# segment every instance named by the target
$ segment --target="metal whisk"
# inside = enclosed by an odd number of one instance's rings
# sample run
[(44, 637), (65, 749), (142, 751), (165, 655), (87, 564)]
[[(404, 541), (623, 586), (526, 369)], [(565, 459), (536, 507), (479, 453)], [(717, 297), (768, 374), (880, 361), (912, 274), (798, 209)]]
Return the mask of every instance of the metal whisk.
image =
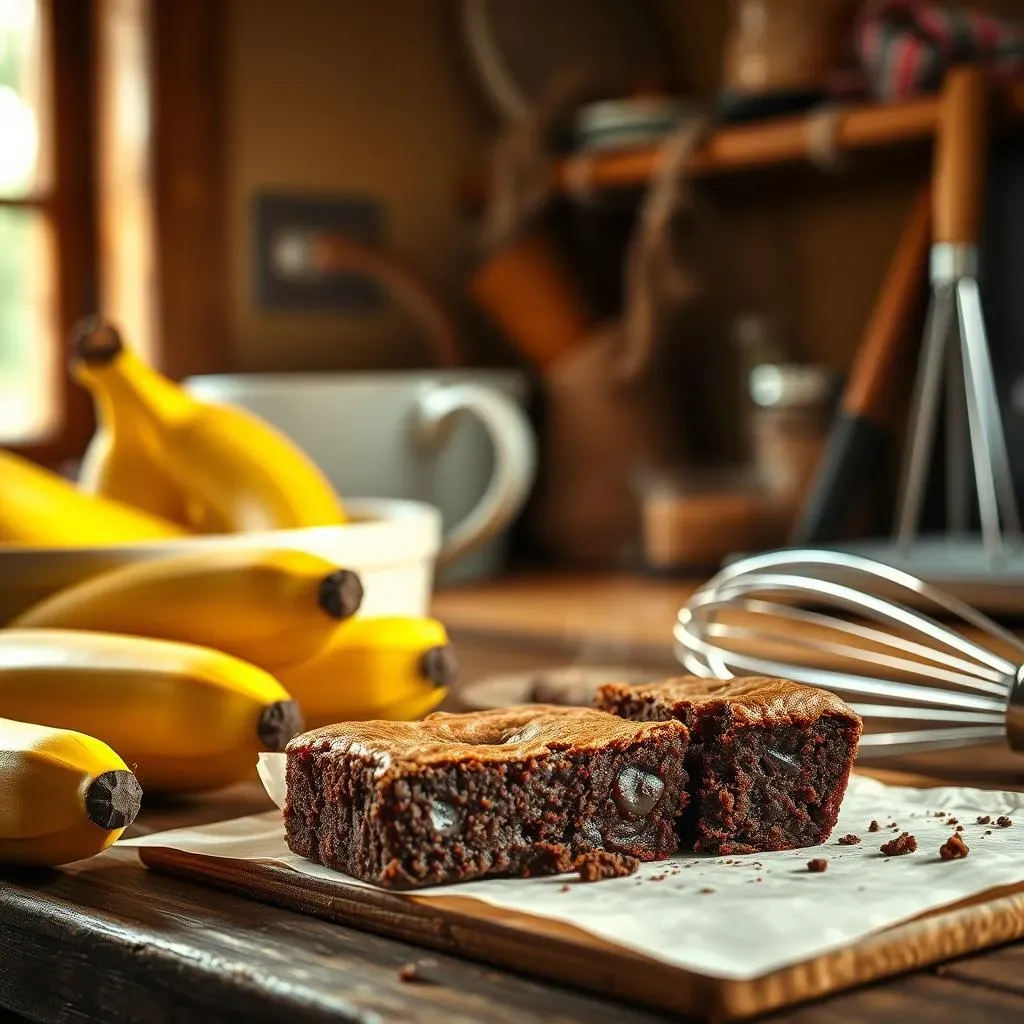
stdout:
[[(1005, 740), (1013, 750), (1024, 753), (1024, 643), (978, 611), (901, 570), (848, 553), (819, 550), (788, 550), (745, 558), (726, 568), (693, 595), (679, 613), (674, 632), (677, 657), (691, 674), (714, 678), (754, 675), (778, 676), (833, 691), (848, 700), (865, 721), (862, 755), (901, 755)], [(1001, 653), (976, 642), (957, 630), (966, 626), (982, 633)], [(891, 731), (868, 731), (883, 722)], [(958, 619), (956, 629), (938, 617)]]

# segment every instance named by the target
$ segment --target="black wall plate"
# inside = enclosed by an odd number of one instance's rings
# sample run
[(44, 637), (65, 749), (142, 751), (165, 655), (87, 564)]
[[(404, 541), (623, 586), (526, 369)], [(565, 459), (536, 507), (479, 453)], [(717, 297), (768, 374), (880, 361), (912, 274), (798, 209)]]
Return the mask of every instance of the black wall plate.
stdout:
[(373, 280), (357, 273), (345, 272), (317, 273), (303, 261), (303, 239), (324, 232), (344, 235), (364, 243), (379, 244), (383, 236), (384, 212), (382, 203), (370, 197), (340, 194), (302, 194), (262, 192), (252, 200), (254, 301), (257, 308), (267, 310), (369, 312), (382, 308), (385, 301), (385, 293)]

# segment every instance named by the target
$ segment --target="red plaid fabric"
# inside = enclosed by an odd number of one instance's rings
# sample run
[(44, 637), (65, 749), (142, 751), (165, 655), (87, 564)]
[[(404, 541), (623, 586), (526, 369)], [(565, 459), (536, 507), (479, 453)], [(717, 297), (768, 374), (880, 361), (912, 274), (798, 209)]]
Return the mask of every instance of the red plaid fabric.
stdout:
[(946, 68), (956, 63), (975, 62), (984, 64), (995, 82), (1007, 80), (1024, 73), (1024, 31), (1020, 25), (969, 9), (946, 9), (924, 0), (871, 0), (858, 20), (855, 42), (857, 53), (872, 94), (880, 100), (895, 101), (938, 89)]

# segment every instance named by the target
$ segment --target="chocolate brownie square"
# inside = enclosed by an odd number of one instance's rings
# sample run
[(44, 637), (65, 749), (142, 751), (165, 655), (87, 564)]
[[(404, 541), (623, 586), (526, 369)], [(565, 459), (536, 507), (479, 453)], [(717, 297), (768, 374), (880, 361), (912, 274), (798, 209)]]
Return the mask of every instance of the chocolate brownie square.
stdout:
[(678, 720), (686, 725), (691, 737), (686, 764), (690, 787), (690, 809), (680, 823), (684, 842), (693, 841), (695, 849), (727, 854), (780, 850), (816, 845), (826, 841), (835, 825), (861, 735), (861, 721), (851, 708), (833, 693), (780, 679), (744, 678), (725, 681), (685, 676), (657, 683), (634, 685), (611, 683), (599, 688), (594, 705), (631, 721)]
[(365, 721), (322, 728), (294, 738), (287, 746), (287, 801), (284, 814), (288, 847), (297, 854), (388, 889), (407, 889), (492, 876), (521, 876), (569, 871), (578, 855), (600, 849), (648, 860), (667, 857), (678, 850), (677, 819), (686, 803), (685, 751), (689, 734), (681, 722), (632, 723), (593, 709), (529, 705), (460, 715), (437, 713), (420, 722)]

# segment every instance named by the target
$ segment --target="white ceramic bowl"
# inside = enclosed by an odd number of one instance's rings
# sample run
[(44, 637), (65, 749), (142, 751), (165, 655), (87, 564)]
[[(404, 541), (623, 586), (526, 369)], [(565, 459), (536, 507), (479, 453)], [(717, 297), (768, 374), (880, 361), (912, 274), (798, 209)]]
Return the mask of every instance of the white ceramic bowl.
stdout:
[(0, 547), (0, 624), (12, 618), (46, 596), (98, 573), (132, 562), (168, 555), (233, 546), (296, 548), (313, 552), (360, 574), (365, 592), (360, 614), (428, 616), (435, 563), (441, 544), (441, 516), (431, 505), (410, 501), (375, 499), (350, 499), (345, 505), (353, 521), (347, 525), (256, 533), (195, 536), (169, 542), (136, 544), (119, 547), (56, 548)]

